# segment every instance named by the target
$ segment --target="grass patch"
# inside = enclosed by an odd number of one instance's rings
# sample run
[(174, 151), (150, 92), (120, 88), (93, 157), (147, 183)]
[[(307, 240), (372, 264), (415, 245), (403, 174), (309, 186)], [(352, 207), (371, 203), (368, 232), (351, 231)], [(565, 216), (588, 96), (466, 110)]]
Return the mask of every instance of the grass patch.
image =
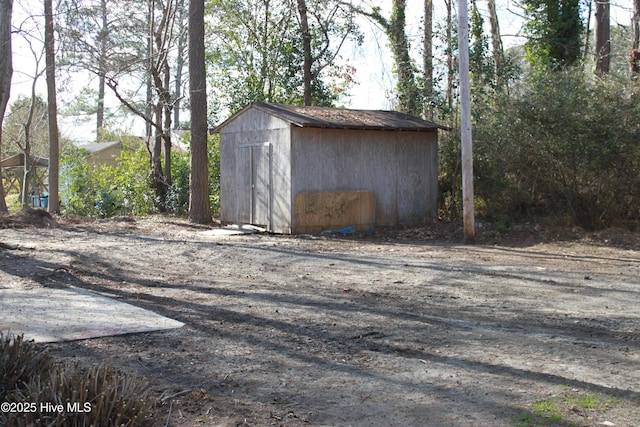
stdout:
[(568, 386), (562, 386), (559, 394), (536, 400), (519, 409), (519, 413), (512, 419), (514, 427), (528, 427), (575, 426), (580, 425), (580, 419), (586, 413), (603, 412), (611, 408), (623, 404), (618, 397), (582, 391)]
[(566, 399), (567, 403), (581, 407), (585, 409), (599, 409), (603, 404), (603, 399), (597, 396), (589, 394), (586, 394), (581, 396), (571, 396)]
[(522, 410), (514, 419), (514, 427), (549, 426), (554, 425), (563, 421), (563, 409), (555, 397), (544, 399), (540, 399), (530, 404), (528, 410)]
[(539, 400), (535, 402), (531, 405), (531, 409), (534, 414), (541, 416), (551, 421), (558, 421), (562, 420), (562, 411), (555, 398), (548, 398), (550, 399)]

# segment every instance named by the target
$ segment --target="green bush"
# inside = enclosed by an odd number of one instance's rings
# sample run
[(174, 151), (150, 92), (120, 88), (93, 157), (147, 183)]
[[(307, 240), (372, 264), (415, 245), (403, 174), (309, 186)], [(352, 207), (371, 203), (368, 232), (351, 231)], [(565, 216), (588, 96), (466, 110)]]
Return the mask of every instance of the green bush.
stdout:
[(211, 208), (213, 213), (218, 213), (220, 210), (220, 145), (219, 136), (217, 134), (209, 138), (208, 149), (208, 155), (209, 165), (208, 169), (209, 173), (209, 191)]
[[(80, 148), (71, 147), (63, 152), (61, 158), (61, 191), (62, 213), (95, 218), (106, 218), (118, 215), (146, 215), (161, 210), (177, 214), (187, 214), (189, 207), (189, 194), (190, 164), (189, 154), (172, 152), (172, 180), (164, 205), (159, 205), (155, 193), (151, 187), (151, 169), (147, 150), (143, 147), (136, 150), (123, 150), (115, 167), (103, 166), (93, 166), (86, 161), (87, 151)], [(218, 136), (211, 137), (208, 147), (210, 202), (213, 212), (218, 212), (220, 205), (220, 158)]]
[(69, 147), (61, 152), (60, 182), (61, 204), (63, 214), (74, 214), (82, 216), (95, 216), (95, 195), (97, 184), (92, 173), (90, 165), (86, 162), (87, 150), (74, 147)]
[(156, 195), (150, 185), (151, 181), (151, 168), (147, 150), (143, 147), (135, 151), (123, 150), (118, 159), (116, 167), (110, 169), (113, 185), (113, 191), (116, 192), (116, 197), (118, 204), (122, 207), (121, 214), (144, 215), (156, 212), (157, 208)]
[[(547, 216), (571, 225), (576, 225), (591, 229), (617, 225), (635, 226), (640, 218), (640, 145), (636, 142), (640, 131), (640, 87), (634, 83), (613, 80), (590, 80), (577, 68), (551, 73), (531, 73), (522, 83), (522, 89), (514, 94), (496, 96), (492, 103), (474, 110), (474, 169), (476, 198), (482, 207), (481, 213), (494, 218), (501, 217), (525, 218)], [(441, 186), (444, 196), (454, 200), (453, 209), (459, 212), (459, 185), (460, 179), (459, 138), (455, 131), (441, 139)]]
[(166, 201), (166, 211), (178, 214), (184, 214), (188, 213), (189, 205), (189, 193), (190, 189), (189, 185), (190, 175), (190, 162), (188, 154), (176, 153), (172, 153), (171, 167), (172, 182), (167, 194)]

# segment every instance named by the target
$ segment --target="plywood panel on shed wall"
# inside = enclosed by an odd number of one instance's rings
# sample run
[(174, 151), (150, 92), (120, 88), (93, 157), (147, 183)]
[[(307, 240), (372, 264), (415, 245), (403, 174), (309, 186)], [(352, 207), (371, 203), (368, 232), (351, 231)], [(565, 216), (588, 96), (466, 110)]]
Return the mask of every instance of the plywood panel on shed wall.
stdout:
[(285, 233), (291, 232), (291, 204), (289, 155), (290, 149), (290, 124), (284, 121), (255, 109), (250, 109), (225, 126), (220, 132), (221, 178), (221, 219), (225, 222), (238, 222), (239, 216), (246, 217), (249, 213), (239, 212), (241, 205), (238, 203), (249, 189), (244, 187), (243, 182), (247, 182), (242, 176), (250, 173), (245, 163), (238, 163), (239, 150), (243, 147), (268, 143), (271, 144), (271, 193), (271, 218), (270, 231)]
[(294, 198), (300, 193), (318, 191), (373, 191), (376, 196), (376, 225), (394, 225), (400, 223), (423, 223), (434, 219), (437, 206), (437, 134), (424, 132), (372, 131), (320, 129), (305, 129), (293, 128), (292, 133), (292, 194)]
[(330, 230), (338, 230), (348, 227), (354, 227), (360, 231), (375, 226), (375, 216), (376, 204), (375, 193), (368, 191), (329, 191), (327, 192), (302, 192), (297, 194), (294, 200), (294, 219), (297, 233), (315, 233)]

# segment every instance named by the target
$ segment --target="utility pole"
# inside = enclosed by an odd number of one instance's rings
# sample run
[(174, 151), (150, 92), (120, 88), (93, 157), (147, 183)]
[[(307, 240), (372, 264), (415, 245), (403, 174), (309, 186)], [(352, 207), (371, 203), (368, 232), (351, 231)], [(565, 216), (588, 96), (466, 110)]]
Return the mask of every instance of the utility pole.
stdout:
[(475, 241), (474, 201), (473, 178), (472, 140), (471, 121), (470, 92), (469, 61), (469, 25), (467, 5), (467, 0), (458, 0), (458, 38), (459, 60), (460, 84), (461, 126), (462, 170), (463, 209), (464, 231), (464, 242), (472, 245)]

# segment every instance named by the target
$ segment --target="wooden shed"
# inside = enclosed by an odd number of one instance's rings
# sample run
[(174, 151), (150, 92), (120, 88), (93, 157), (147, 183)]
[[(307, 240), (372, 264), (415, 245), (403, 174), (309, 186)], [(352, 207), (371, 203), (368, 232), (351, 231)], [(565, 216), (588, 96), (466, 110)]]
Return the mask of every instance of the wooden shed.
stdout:
[(214, 131), (220, 134), (221, 176), (221, 218), (223, 222), (258, 225), (274, 233), (309, 233), (353, 227), (360, 229), (383, 225), (422, 224), (433, 221), (437, 213), (437, 132), (442, 126), (394, 111), (354, 110), (259, 103), (252, 103), (219, 125)]
[(87, 160), (93, 166), (104, 165), (114, 167), (118, 165), (118, 159), (123, 149), (123, 143), (120, 141), (113, 141), (109, 142), (95, 143), (82, 146), (82, 148), (86, 149), (88, 153)]

